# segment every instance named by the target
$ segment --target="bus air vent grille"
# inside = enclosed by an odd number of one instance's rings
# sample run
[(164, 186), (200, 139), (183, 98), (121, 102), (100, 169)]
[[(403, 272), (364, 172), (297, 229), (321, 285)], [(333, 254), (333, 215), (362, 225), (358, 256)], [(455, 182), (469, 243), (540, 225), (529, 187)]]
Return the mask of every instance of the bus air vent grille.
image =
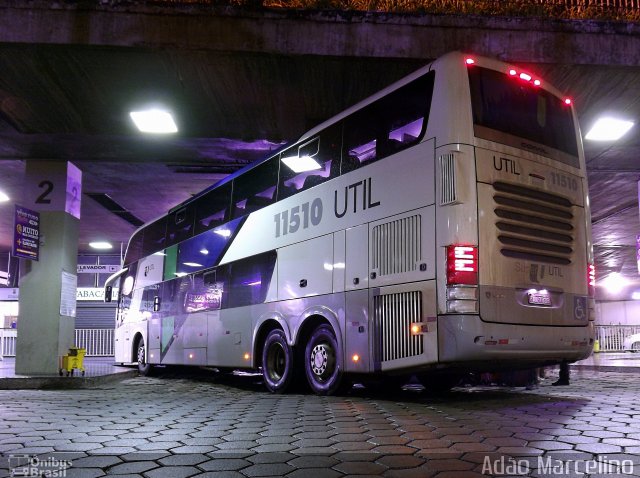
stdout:
[(414, 271), (422, 260), (421, 249), (421, 215), (415, 215), (375, 226), (372, 231), (372, 268), (376, 270), (380, 276), (395, 274)]
[(411, 335), (411, 323), (421, 322), (422, 299), (420, 290), (408, 292), (374, 296), (374, 319), (377, 350), (376, 355), (377, 359), (383, 362), (419, 355), (423, 353), (424, 348), (422, 335)]
[(571, 263), (574, 240), (574, 218), (571, 202), (565, 198), (547, 192), (539, 191), (518, 185), (496, 182), (494, 186), (494, 202), (498, 239), (502, 246), (501, 252), (503, 256), (533, 261), (567, 265)]
[(440, 205), (447, 205), (457, 203), (456, 179), (455, 156), (453, 152), (439, 157), (441, 178)]

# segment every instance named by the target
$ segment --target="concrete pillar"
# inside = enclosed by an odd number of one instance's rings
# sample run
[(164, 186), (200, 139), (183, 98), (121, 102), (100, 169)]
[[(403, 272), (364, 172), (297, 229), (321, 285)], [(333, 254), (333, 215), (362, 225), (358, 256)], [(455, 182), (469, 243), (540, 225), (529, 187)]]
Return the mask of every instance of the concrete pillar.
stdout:
[(59, 370), (59, 357), (66, 354), (69, 347), (74, 345), (75, 315), (75, 303), (79, 220), (80, 214), (81, 172), (72, 163), (47, 161), (27, 161), (23, 202), (21, 206), (40, 212), (40, 248), (38, 261), (21, 259), (21, 268), (18, 327), (16, 350), (16, 373), (26, 375), (57, 374)]

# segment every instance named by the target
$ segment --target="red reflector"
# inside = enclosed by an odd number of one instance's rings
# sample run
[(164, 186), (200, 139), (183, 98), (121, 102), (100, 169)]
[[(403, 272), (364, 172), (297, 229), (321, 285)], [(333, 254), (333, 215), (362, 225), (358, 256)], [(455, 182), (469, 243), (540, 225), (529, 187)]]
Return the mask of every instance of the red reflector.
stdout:
[(477, 247), (458, 245), (447, 246), (447, 285), (456, 284), (477, 285), (478, 281), (478, 260)]
[(475, 60), (471, 58), (467, 58), (466, 57), (465, 62), (467, 65), (471, 65), (475, 63)]
[(507, 345), (509, 343), (508, 339), (501, 339), (497, 342), (501, 345)]

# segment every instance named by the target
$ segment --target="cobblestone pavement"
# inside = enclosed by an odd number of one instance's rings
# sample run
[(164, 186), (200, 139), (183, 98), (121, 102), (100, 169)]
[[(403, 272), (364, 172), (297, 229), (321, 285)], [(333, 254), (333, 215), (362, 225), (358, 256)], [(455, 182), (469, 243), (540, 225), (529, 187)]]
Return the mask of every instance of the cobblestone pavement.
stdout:
[(404, 390), (390, 395), (355, 389), (344, 397), (320, 397), (308, 394), (277, 396), (265, 392), (254, 377), (214, 378), (207, 376), (171, 376), (160, 378), (132, 378), (93, 389), (0, 391), (0, 478), (36, 470), (40, 476), (97, 477), (109, 475), (156, 478), (282, 476), (312, 478), (352, 476), (420, 477), (541, 476), (640, 476), (640, 374), (584, 371), (573, 374), (571, 386), (552, 387), (552, 376), (533, 389), (498, 387), (463, 387), (438, 397), (414, 390)]

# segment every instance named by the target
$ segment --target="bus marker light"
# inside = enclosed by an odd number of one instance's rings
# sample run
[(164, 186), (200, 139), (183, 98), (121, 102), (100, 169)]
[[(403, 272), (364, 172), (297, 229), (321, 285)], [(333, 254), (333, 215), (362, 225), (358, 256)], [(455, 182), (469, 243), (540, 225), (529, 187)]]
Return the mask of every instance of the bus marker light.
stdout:
[(509, 71), (509, 75), (511, 76), (515, 76), (517, 75), (517, 71), (514, 69), (510, 69)]
[(250, 354), (249, 353), (245, 353), (244, 355), (244, 359), (247, 360), (251, 359), (250, 358)]
[(525, 73), (520, 73), (519, 78), (526, 81), (531, 81), (532, 77), (529, 75)]
[(595, 265), (590, 263), (588, 265), (588, 294), (591, 298), (595, 296), (596, 276), (595, 269)]
[(358, 362), (360, 358), (358, 354), (354, 354), (352, 358), (353, 362)]
[(534, 84), (535, 86), (539, 86), (541, 85), (541, 81), (537, 79), (535, 81), (534, 79)]
[(566, 105), (570, 105), (572, 104), (572, 100), (570, 98), (566, 98), (565, 97), (564, 102)]
[(189, 359), (193, 359), (194, 357), (193, 353), (190, 353), (189, 355)]
[(465, 61), (466, 64), (469, 65), (473, 65), (475, 62), (475, 60), (471, 58), (466, 58)]
[(424, 333), (427, 333), (428, 331), (427, 325), (422, 323), (413, 323), (410, 328), (411, 334), (412, 335), (420, 335)]

